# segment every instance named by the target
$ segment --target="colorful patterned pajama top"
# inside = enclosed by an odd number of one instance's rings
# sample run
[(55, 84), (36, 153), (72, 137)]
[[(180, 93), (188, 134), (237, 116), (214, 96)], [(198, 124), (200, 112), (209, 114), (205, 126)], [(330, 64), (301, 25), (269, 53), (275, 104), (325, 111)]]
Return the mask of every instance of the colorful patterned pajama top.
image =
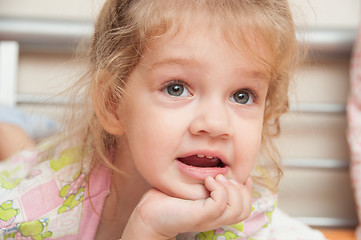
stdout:
[[(0, 239), (32, 239), (36, 240), (49, 239), (71, 240), (76, 239), (94, 239), (100, 215), (105, 198), (109, 194), (110, 184), (110, 176), (105, 169), (97, 169), (88, 177), (89, 167), (85, 163), (81, 171), (81, 152), (79, 148), (70, 148), (66, 149), (56, 149), (52, 152), (45, 154), (40, 151), (23, 151), (0, 164)], [(90, 184), (90, 191), (86, 184), (88, 180)]]

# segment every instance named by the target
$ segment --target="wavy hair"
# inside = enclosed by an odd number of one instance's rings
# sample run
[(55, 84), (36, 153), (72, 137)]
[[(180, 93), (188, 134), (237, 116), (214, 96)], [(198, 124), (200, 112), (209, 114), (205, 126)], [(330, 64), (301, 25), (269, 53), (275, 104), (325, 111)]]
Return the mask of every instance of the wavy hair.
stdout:
[[(94, 150), (93, 164), (99, 162), (122, 174), (122, 169), (116, 169), (109, 158), (109, 151), (116, 148), (116, 137), (106, 132), (102, 127), (95, 114), (91, 97), (92, 91), (99, 91), (95, 100), (100, 106), (104, 106), (104, 114), (111, 114), (115, 111), (114, 107), (121, 102), (127, 78), (137, 65), (149, 42), (168, 34), (175, 34), (187, 20), (203, 22), (216, 27), (234, 47), (238, 48), (252, 63), (261, 65), (267, 72), (270, 79), (270, 83), (265, 106), (261, 151), (262, 155), (258, 163), (257, 171), (253, 173), (254, 180), (272, 190), (276, 191), (282, 172), (280, 165), (280, 157), (274, 143), (273, 139), (280, 134), (280, 117), (289, 109), (288, 91), (290, 80), (294, 71), (299, 64), (300, 54), (299, 48), (295, 33), (295, 28), (288, 0), (151, 0), (107, 0), (104, 5), (97, 19), (89, 50), (87, 54), (88, 64), (88, 71), (77, 83), (74, 89), (75, 94), (83, 93), (81, 105), (77, 104), (74, 113), (70, 119), (71, 126), (78, 126), (76, 129), (72, 128), (70, 132), (81, 136), (84, 147), (92, 146)], [(100, 73), (106, 69), (110, 77), (103, 81)]]

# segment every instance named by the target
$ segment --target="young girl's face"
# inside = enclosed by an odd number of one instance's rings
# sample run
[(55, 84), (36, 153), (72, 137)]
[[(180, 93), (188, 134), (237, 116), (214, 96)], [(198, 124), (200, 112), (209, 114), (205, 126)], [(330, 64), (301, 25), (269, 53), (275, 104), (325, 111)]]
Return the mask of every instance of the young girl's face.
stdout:
[(137, 170), (152, 186), (171, 196), (187, 199), (199, 199), (208, 197), (208, 193), (204, 186), (205, 177), (222, 174), (228, 178), (244, 183), (250, 172), (257, 157), (260, 146), (265, 104), (269, 81), (261, 69), (244, 57), (240, 50), (233, 48), (223, 37), (212, 32), (188, 27), (171, 36), (165, 36), (149, 44), (141, 60), (128, 79), (124, 101), (119, 116), (123, 121), (125, 144), (120, 147), (120, 151), (123, 156), (132, 156), (128, 160), (133, 162)]

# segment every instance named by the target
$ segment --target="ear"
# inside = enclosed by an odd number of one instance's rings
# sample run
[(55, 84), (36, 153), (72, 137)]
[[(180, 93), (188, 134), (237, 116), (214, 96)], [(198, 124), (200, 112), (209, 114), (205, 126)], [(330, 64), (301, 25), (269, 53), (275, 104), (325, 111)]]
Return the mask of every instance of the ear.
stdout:
[(113, 77), (107, 70), (101, 70), (97, 75), (93, 77), (91, 89), (92, 101), (95, 113), (98, 120), (107, 133), (119, 136), (123, 134), (123, 129), (122, 122), (118, 115), (118, 101), (114, 101), (116, 100), (113, 94), (110, 83)]

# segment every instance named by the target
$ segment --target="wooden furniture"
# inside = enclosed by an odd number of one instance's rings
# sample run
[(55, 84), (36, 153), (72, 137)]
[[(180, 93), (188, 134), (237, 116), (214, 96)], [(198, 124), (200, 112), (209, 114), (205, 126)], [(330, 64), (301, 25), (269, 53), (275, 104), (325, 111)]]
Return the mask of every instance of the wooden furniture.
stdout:
[(318, 228), (318, 230), (319, 230), (325, 235), (326, 239), (331, 240), (357, 240), (355, 236), (355, 233), (354, 229), (346, 228), (343, 229), (339, 228)]

